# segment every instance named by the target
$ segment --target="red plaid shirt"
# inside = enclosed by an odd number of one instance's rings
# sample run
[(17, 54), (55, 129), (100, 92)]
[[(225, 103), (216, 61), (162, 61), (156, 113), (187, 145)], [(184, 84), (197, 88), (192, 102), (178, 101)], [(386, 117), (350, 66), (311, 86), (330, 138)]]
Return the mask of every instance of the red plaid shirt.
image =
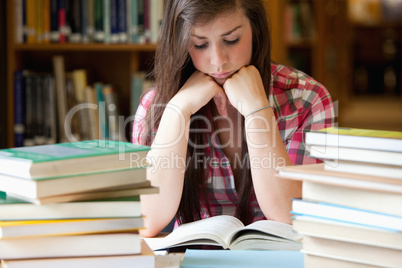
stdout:
[[(305, 132), (325, 128), (333, 125), (335, 116), (331, 98), (326, 88), (312, 78), (297, 70), (281, 65), (272, 64), (271, 71), (272, 76), (269, 102), (273, 106), (277, 124), (283, 141), (292, 162), (296, 165), (315, 163), (320, 160), (308, 157), (309, 152), (304, 143)], [(210, 208), (212, 216), (224, 214), (229, 215), (235, 215), (238, 197), (234, 183), (233, 173), (228, 160), (219, 144), (218, 135), (211, 135), (213, 140), (209, 139), (215, 146), (205, 148), (205, 156), (212, 156), (207, 178)], [(142, 99), (135, 116), (133, 128), (133, 144), (141, 144), (143, 129), (142, 125), (144, 117), (155, 95), (155, 91), (150, 90)], [(265, 218), (258, 204), (255, 194), (253, 194), (250, 201), (253, 211), (254, 221)], [(207, 210), (201, 195), (202, 213), (202, 217), (209, 217)], [(209, 120), (213, 120), (212, 115), (208, 114)], [(215, 133), (212, 125), (211, 133)]]

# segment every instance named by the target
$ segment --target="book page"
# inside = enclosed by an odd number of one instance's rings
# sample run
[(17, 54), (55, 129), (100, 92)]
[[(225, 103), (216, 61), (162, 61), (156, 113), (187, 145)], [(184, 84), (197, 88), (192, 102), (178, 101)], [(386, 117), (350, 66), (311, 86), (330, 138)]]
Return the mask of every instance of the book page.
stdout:
[(220, 215), (181, 225), (169, 235), (163, 238), (149, 238), (145, 240), (153, 250), (169, 248), (173, 246), (192, 245), (220, 245), (225, 248), (228, 248), (228, 243), (229, 239), (234, 232), (244, 226), (240, 220), (232, 216)]
[(253, 232), (258, 231), (270, 236), (275, 236), (289, 240), (300, 241), (302, 240), (302, 236), (294, 231), (291, 225), (280, 222), (268, 220), (261, 220), (250, 224), (233, 234), (230, 240), (233, 240), (240, 236), (244, 235), (248, 230)]

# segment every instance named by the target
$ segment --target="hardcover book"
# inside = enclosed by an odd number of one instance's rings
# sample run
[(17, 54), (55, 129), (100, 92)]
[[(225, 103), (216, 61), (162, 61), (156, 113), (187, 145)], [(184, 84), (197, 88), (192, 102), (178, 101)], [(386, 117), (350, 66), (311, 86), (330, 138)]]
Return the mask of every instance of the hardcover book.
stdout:
[(310, 131), (306, 133), (306, 144), (310, 145), (333, 146), (374, 150), (398, 152), (402, 152), (402, 132), (392, 131), (375, 130), (351, 128), (331, 127), (323, 129)]
[(0, 150), (0, 173), (23, 178), (41, 178), (98, 172), (102, 171), (126, 169), (136, 167), (144, 167), (148, 165), (146, 162), (145, 157), (150, 148), (145, 146), (134, 145), (130, 143), (124, 142), (97, 140), (86, 141), (26, 147), (6, 149)]

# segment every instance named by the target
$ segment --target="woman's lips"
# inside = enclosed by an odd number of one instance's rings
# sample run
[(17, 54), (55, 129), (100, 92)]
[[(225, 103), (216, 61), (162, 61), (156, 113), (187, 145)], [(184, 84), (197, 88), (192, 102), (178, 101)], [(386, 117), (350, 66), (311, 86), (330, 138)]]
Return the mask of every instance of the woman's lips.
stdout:
[(231, 73), (232, 72), (221, 72), (217, 73), (213, 73), (209, 75), (217, 79), (227, 78)]

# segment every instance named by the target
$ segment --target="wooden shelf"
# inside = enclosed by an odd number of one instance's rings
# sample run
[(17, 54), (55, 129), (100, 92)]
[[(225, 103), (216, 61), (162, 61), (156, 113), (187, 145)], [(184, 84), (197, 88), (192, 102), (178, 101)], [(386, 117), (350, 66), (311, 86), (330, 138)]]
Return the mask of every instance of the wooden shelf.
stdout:
[(65, 44), (18, 44), (14, 45), (14, 51), (18, 52), (21, 51), (86, 51), (113, 51), (130, 52), (153, 52), (156, 48), (156, 44), (100, 44), (102, 43), (76, 44), (67, 43)]

